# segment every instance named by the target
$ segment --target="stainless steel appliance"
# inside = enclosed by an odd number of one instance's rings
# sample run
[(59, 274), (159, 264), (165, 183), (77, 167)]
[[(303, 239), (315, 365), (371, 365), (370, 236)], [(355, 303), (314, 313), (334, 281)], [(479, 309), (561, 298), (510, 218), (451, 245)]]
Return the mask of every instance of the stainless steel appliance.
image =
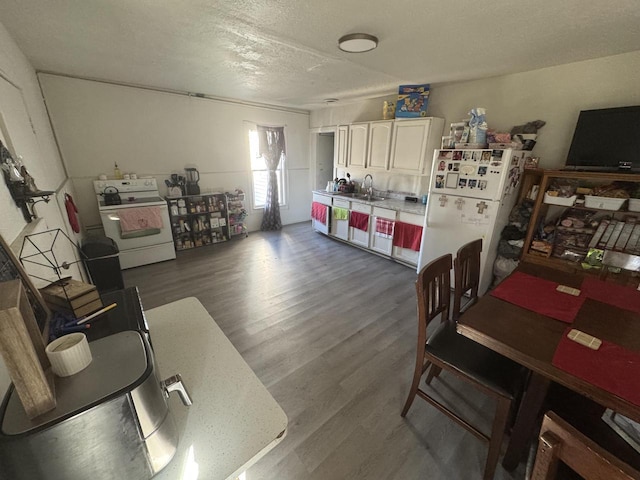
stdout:
[[(114, 240), (118, 246), (120, 263), (122, 269), (130, 268), (176, 258), (166, 200), (159, 196), (156, 180), (152, 178), (127, 180), (102, 180), (94, 181), (94, 189), (97, 198), (100, 215), (106, 236)], [(162, 227), (131, 232), (123, 232), (118, 212), (128, 208), (147, 209), (158, 209), (162, 222)], [(120, 197), (120, 204), (112, 204), (106, 201), (104, 193), (112, 192), (114, 188)]]
[(151, 478), (170, 462), (177, 448), (178, 434), (166, 400), (170, 391), (177, 390), (186, 406), (192, 403), (178, 375), (161, 382), (154, 361), (153, 352), (142, 333), (135, 331), (124, 331), (89, 343), (94, 361), (85, 369), (71, 377), (55, 378), (57, 408), (29, 421), (14, 388), (10, 388), (0, 408), (0, 477), (15, 480), (106, 480), (116, 479), (139, 480)]

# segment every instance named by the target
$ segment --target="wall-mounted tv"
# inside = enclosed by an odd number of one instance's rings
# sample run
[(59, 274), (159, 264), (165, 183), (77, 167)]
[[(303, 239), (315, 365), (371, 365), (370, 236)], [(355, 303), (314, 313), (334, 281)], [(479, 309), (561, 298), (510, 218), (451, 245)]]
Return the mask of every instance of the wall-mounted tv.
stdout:
[(623, 107), (581, 111), (577, 123), (566, 164), (566, 169), (594, 171), (640, 172), (640, 106)]

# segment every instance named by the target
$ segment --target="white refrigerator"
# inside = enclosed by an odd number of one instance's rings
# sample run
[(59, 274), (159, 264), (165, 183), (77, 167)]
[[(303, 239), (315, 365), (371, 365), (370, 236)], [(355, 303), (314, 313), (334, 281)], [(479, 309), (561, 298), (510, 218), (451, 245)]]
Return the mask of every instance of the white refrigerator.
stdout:
[(479, 295), (484, 294), (491, 285), (493, 276), (492, 272), (502, 229), (507, 225), (510, 212), (515, 203), (526, 156), (531, 157), (531, 151), (507, 150), (476, 149), (472, 150), (435, 150), (428, 199), (418, 264), (418, 272), (432, 260), (450, 252), (454, 258), (458, 249), (466, 243), (479, 238), (483, 240), (481, 262)]

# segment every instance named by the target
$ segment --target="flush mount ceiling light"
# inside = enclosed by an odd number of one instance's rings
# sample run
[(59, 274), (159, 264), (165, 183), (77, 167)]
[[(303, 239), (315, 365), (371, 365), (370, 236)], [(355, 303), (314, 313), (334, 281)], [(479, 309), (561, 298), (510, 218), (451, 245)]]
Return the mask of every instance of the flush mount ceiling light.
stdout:
[(339, 48), (343, 51), (351, 53), (361, 53), (376, 49), (379, 40), (375, 36), (363, 33), (355, 33), (346, 35), (340, 38), (338, 42)]

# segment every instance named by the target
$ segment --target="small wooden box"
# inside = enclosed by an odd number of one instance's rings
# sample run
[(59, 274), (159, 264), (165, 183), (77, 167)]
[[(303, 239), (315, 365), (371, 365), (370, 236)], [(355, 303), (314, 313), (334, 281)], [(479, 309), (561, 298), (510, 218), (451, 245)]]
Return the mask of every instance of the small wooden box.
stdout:
[(96, 287), (92, 285), (68, 278), (58, 282), (53, 283), (44, 288), (40, 289), (40, 293), (49, 307), (53, 310), (61, 311), (71, 313), (77, 318), (90, 314), (100, 309), (103, 305)]

